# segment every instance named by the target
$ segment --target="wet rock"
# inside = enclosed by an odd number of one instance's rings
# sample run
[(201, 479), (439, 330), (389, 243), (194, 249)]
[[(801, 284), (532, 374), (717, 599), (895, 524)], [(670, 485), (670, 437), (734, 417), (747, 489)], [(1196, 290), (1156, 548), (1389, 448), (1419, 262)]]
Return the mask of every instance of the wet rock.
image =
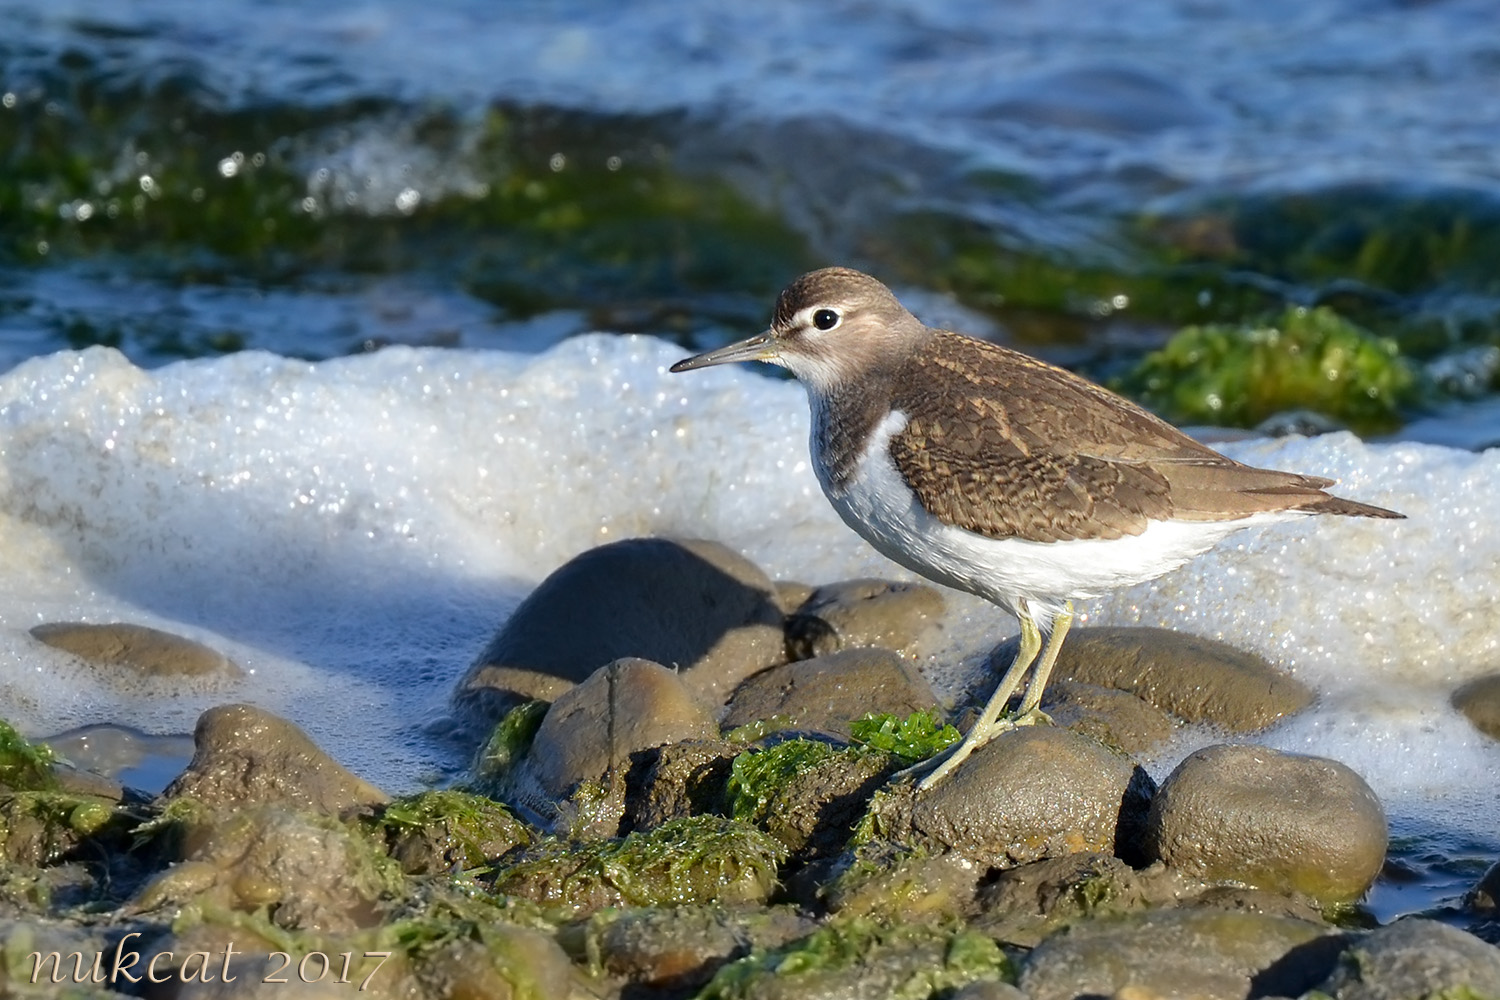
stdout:
[(533, 929), (501, 924), (478, 925), (473, 936), (457, 937), (425, 952), (413, 971), (428, 997), (463, 998), (467, 1000), (520, 1000), (525, 997), (552, 1000), (594, 1000), (597, 996), (556, 941), (549, 935)]
[(717, 740), (690, 740), (651, 749), (635, 755), (626, 800), (626, 822), (631, 829), (650, 830), (670, 820), (704, 813), (723, 814), (727, 812), (726, 787), (734, 759), (746, 747)]
[(786, 621), (786, 651), (791, 660), (808, 659), (860, 647), (878, 647), (892, 650), (905, 657), (921, 657), (940, 631), (946, 605), (938, 589), (925, 584), (874, 579), (856, 579), (819, 587), (809, 595)]
[(1202, 1000), (1240, 1000), (1248, 996), (1298, 996), (1326, 978), (1344, 944), (1342, 938), (1325, 925), (1275, 916), (1204, 909), (1149, 910), (1109, 920), (1085, 921), (1046, 939), (1026, 958), (1017, 984), (1030, 1000), (1073, 1000), (1078, 997), (1137, 996)]
[(1370, 932), (1355, 942), (1341, 958), (1337, 968), (1318, 988), (1335, 1000), (1405, 1000), (1416, 997), (1500, 997), (1500, 948), (1459, 930), (1429, 919), (1407, 918)]
[(378, 902), (383, 894), (393, 891), (393, 872), (368, 837), (332, 818), (267, 804), (191, 827), (184, 841), (184, 861), (159, 874), (138, 894), (137, 905), (142, 912), (192, 904), (248, 912), (266, 909), (278, 927), (335, 934), (377, 925), (382, 917)]
[(243, 677), (243, 670), (226, 656), (199, 642), (154, 628), (126, 623), (91, 624), (72, 622), (38, 624), (29, 631), (32, 636), (47, 645), (70, 653), (101, 669), (100, 676), (213, 678), (232, 679)]
[(434, 790), (398, 799), (385, 807), (372, 825), (382, 834), (390, 855), (408, 875), (444, 873), (474, 869), (519, 848), (530, 845), (534, 838), (529, 828), (500, 803), (484, 797), (451, 790)]
[(1490, 674), (1467, 682), (1454, 691), (1450, 699), (1453, 706), (1467, 717), (1472, 725), (1481, 732), (1493, 739), (1500, 739), (1500, 674)]
[(608, 664), (551, 704), (535, 736), (527, 760), (545, 792), (557, 799), (567, 798), (582, 781), (599, 781), (612, 770), (623, 784), (633, 752), (690, 739), (709, 740), (719, 736), (713, 716), (677, 672), (650, 661), (627, 658)]
[(717, 817), (704, 816), (672, 821), (650, 832), (637, 832), (618, 839), (579, 844), (549, 839), (496, 873), (493, 885), (496, 892), (538, 902), (561, 918), (582, 919), (606, 907), (711, 904), (730, 906), (763, 904), (777, 883), (777, 868), (786, 851), (766, 834), (746, 824)]
[[(1055, 680), (1069, 680), (1130, 692), (1159, 709), (1188, 722), (1208, 722), (1235, 732), (1256, 731), (1311, 704), (1314, 692), (1259, 657), (1218, 641), (1157, 628), (1091, 626), (1072, 631), (1062, 649), (1054, 674)], [(1007, 664), (1015, 651), (1014, 640), (994, 652), (993, 661)]]
[(888, 649), (856, 648), (770, 668), (745, 680), (734, 693), (723, 725), (730, 728), (777, 717), (794, 728), (820, 730), (848, 739), (850, 722), (875, 711), (902, 716), (939, 706), (935, 693), (916, 668)]
[(1138, 754), (1156, 746), (1171, 736), (1177, 727), (1165, 713), (1133, 694), (1121, 690), (1066, 680), (1049, 683), (1042, 707), (1051, 717), (1055, 725), (1072, 730), (1128, 754)]
[(335, 762), (295, 725), (254, 706), (240, 704), (211, 708), (200, 716), (194, 731), (195, 754), (187, 770), (169, 785), (163, 794), (169, 799), (190, 798), (215, 811), (235, 811), (261, 804), (277, 804), (337, 816), (386, 802), (388, 796)]
[(1300, 893), (1324, 902), (1349, 901), (1361, 895), (1380, 871), (1387, 843), (1387, 829), (1381, 804), (1365, 782), (1348, 767), (1328, 759), (1290, 754), (1258, 746), (1220, 745), (1199, 750), (1184, 760), (1163, 783), (1150, 810), (1146, 843), (1151, 855), (1195, 878), (1232, 881), (1281, 892)]
[(914, 796), (910, 786), (898, 786), (880, 804), (881, 829), (899, 842), (909, 836), (943, 850), (954, 850), (981, 863), (1003, 867), (1085, 851), (1115, 853), (1130, 859), (1139, 854), (1138, 843), (1154, 786), (1148, 774), (1133, 761), (1085, 737), (1051, 726), (1037, 725), (1004, 732), (974, 752), (967, 761), (933, 789)]
[(783, 580), (777, 580), (774, 584), (774, 590), (777, 604), (785, 613), (790, 614), (794, 612), (804, 604), (817, 588), (811, 585), (799, 581)]
[(891, 755), (854, 748), (836, 749), (820, 741), (795, 738), (765, 750), (751, 751), (736, 761), (729, 789), (732, 815), (755, 822), (802, 862), (834, 854), (844, 846), (876, 790), (883, 786), (901, 764)]
[[(625, 657), (647, 659), (679, 669), (689, 687), (712, 704), (720, 704), (737, 683), (756, 671), (784, 661), (782, 616), (773, 584), (757, 566), (720, 544), (701, 540), (638, 537), (586, 551), (552, 573), (523, 601), (462, 680), (455, 695), (459, 704), (491, 721), (520, 700), (556, 698), (561, 692), (548, 678), (580, 683), (602, 666)], [(522, 685), (526, 675), (541, 675)]]
[(1500, 861), (1489, 867), (1470, 891), (1465, 896), (1464, 905), (1472, 911), (1484, 914), (1493, 914), (1500, 909)]
[(831, 921), (813, 933), (784, 947), (755, 954), (723, 967), (699, 996), (705, 1000), (890, 1000), (895, 997), (945, 996), (970, 982), (1003, 980), (1010, 975), (1009, 963), (994, 942), (981, 934), (920, 923), (889, 925), (861, 919)]
[(854, 853), (840, 873), (823, 887), (819, 895), (829, 912), (838, 914), (843, 919), (853, 915), (898, 922), (949, 920), (971, 916), (976, 912), (976, 897), (980, 880), (989, 874), (988, 868), (958, 854), (928, 854), (924, 852), (903, 852), (895, 856), (882, 856), (878, 849), (863, 847)]
[(1029, 1000), (1017, 987), (1005, 982), (989, 980), (970, 983), (953, 994), (952, 1000)]
[(608, 910), (595, 915), (580, 929), (576, 958), (595, 956), (605, 972), (628, 982), (662, 990), (693, 990), (705, 984), (722, 965), (755, 951), (778, 948), (815, 930), (815, 922), (788, 907), (775, 907), (763, 910), (729, 910), (714, 906), (683, 906), (667, 908)]
[(975, 926), (1002, 942), (1032, 948), (1056, 930), (1086, 919), (1168, 905), (1198, 886), (1160, 865), (1138, 872), (1113, 855), (1091, 852), (1041, 860), (1003, 871), (977, 895), (980, 915)]

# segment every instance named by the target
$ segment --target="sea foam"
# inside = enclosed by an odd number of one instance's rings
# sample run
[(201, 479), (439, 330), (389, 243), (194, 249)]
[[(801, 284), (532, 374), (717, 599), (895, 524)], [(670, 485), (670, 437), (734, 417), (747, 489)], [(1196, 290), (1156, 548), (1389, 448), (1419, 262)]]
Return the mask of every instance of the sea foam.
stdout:
[[(37, 737), (100, 721), (168, 733), (187, 732), (205, 706), (250, 700), (300, 723), (340, 760), (393, 791), (410, 789), (461, 764), (434, 733), (453, 683), (518, 601), (546, 574), (577, 552), (614, 539), (656, 533), (713, 538), (747, 554), (774, 576), (816, 583), (854, 575), (910, 576), (872, 551), (839, 521), (821, 495), (807, 460), (808, 413), (800, 386), (740, 369), (667, 375), (681, 349), (649, 337), (583, 336), (538, 355), (403, 348), (313, 364), (253, 352), (142, 371), (105, 347), (31, 359), (0, 378), (0, 714)], [(1339, 493), (1406, 512), (1408, 521), (1318, 518), (1235, 535), (1173, 575), (1093, 603), (1089, 622), (1156, 624), (1223, 639), (1263, 654), (1319, 691), (1314, 708), (1257, 738), (1274, 746), (1337, 757), (1365, 775), (1396, 816), (1473, 828), (1493, 809), (1500, 751), (1447, 705), (1454, 685), (1500, 666), (1500, 531), (1489, 513), (1500, 482), (1500, 450), (1476, 453), (1422, 444), (1370, 444), (1345, 434), (1225, 445), (1240, 460), (1339, 479)], [(32, 625), (54, 620), (129, 621), (192, 636), (228, 654), (249, 672), (242, 681), (202, 685), (106, 678), (28, 636)], [(949, 593), (948, 647), (923, 666), (949, 694), (977, 682), (987, 650), (1016, 629), (1010, 618), (968, 595)], [(1191, 731), (1151, 763), (1159, 773), (1212, 734)]]

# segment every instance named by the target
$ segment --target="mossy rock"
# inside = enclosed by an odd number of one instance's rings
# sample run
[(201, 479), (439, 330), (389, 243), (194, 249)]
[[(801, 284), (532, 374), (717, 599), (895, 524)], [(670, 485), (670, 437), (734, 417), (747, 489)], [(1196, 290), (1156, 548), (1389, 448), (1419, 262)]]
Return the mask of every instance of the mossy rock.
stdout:
[(1310, 409), (1340, 421), (1363, 433), (1388, 431), (1401, 424), (1401, 407), (1414, 401), (1417, 377), (1392, 340), (1378, 338), (1326, 308), (1292, 308), (1265, 324), (1244, 326), (1213, 324), (1183, 328), (1163, 349), (1148, 356), (1114, 386), (1174, 422), (1249, 427), (1285, 410)]
[(708, 903), (757, 905), (765, 902), (776, 885), (778, 867), (787, 854), (778, 842), (750, 825), (718, 817), (702, 816), (673, 820), (649, 832), (630, 834), (620, 839), (577, 844), (554, 839), (536, 846), (521, 860), (498, 871), (492, 882), (494, 892), (530, 899), (553, 911), (560, 919), (582, 918), (608, 906), (654, 906), (693, 903)]
[(530, 846), (534, 839), (532, 831), (503, 804), (482, 796), (454, 790), (434, 790), (400, 798), (385, 806), (376, 820), (369, 821), (382, 835), (390, 853), (407, 875), (436, 874), (456, 868), (463, 871), (478, 868), (518, 847)]

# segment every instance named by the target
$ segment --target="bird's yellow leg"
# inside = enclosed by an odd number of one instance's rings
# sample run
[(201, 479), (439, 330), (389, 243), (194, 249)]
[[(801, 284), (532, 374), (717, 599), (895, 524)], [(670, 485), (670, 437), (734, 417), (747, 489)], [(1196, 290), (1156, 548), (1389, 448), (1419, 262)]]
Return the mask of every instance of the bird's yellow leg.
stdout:
[(1021, 601), (1019, 619), (1022, 630), (1017, 654), (977, 720), (961, 742), (918, 785), (918, 791), (931, 788), (967, 758), (972, 752), (991, 738), (999, 725), (999, 718), (1007, 703), (1042, 647), (1040, 631), (1031, 618), (1027, 606)]
[(1039, 707), (1045, 686), (1055, 665), (1062, 645), (1074, 619), (1073, 603), (1069, 601), (1054, 619), (1050, 637), (1030, 681), (1015, 718), (1019, 726), (1046, 719)]

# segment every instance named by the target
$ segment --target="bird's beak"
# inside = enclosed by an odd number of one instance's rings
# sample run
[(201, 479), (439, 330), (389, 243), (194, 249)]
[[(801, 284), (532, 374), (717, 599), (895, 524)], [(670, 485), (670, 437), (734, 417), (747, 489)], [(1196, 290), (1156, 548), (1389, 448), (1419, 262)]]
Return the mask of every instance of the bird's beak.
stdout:
[(669, 370), (674, 373), (733, 362), (752, 361), (764, 361), (773, 362), (778, 359), (778, 353), (774, 345), (772, 331), (768, 330), (755, 336), (676, 362)]

